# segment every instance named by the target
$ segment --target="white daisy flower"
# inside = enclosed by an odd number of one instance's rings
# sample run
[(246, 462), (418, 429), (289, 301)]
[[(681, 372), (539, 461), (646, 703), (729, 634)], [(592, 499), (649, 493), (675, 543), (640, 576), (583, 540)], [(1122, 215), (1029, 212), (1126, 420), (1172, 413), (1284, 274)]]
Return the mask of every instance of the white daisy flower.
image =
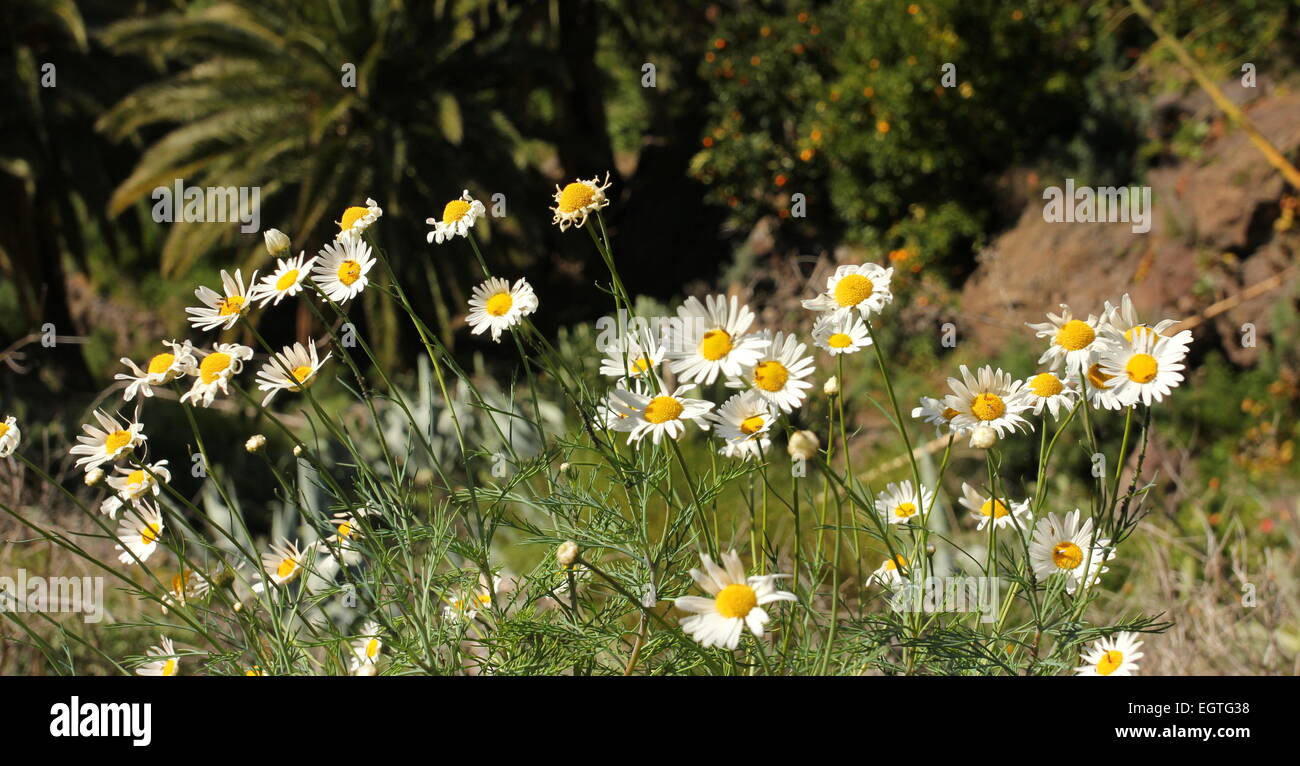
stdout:
[(757, 364), (769, 341), (758, 335), (745, 335), (756, 318), (748, 306), (741, 304), (736, 296), (711, 295), (703, 305), (696, 297), (690, 297), (677, 309), (678, 321), (671, 322), (667, 335), (668, 356), (671, 371), (681, 377), (682, 382), (714, 383), (720, 373), (729, 376), (740, 376), (743, 366)]
[(1094, 360), (1101, 343), (1098, 317), (1091, 315), (1085, 320), (1075, 318), (1067, 304), (1060, 304), (1061, 315), (1047, 313), (1047, 322), (1026, 324), (1035, 331), (1038, 338), (1051, 338), (1049, 348), (1039, 357), (1038, 364), (1049, 364), (1049, 369), (1055, 371), (1064, 365), (1066, 373), (1082, 374)]
[(378, 622), (371, 620), (363, 625), (360, 636), (351, 643), (350, 650), (351, 657), (349, 671), (355, 676), (371, 676), (375, 674), (383, 645)]
[[(468, 621), (474, 620), (480, 611), (490, 609), (492, 602), (492, 595), (488, 588), (481, 582), (479, 588), (474, 592), (464, 592), (459, 595), (445, 598), (445, 603), (443, 611), (444, 619), (454, 622), (463, 620)], [(493, 590), (498, 590), (501, 582), (501, 576), (493, 576)]]
[(482, 202), (471, 197), (468, 190), (464, 190), (462, 196), (447, 203), (441, 220), (431, 217), (426, 220), (426, 224), (433, 226), (435, 230), (427, 234), (427, 242), (441, 244), (456, 236), (465, 237), (478, 219), (487, 213)]
[(94, 415), (100, 427), (89, 424), (82, 425), (85, 434), (77, 437), (79, 444), (71, 448), (70, 454), (83, 456), (76, 460), (76, 465), (83, 468), (88, 472), (128, 454), (148, 438), (142, 433), (143, 424), (131, 421), (121, 422), (97, 409)]
[(0, 424), (0, 458), (6, 458), (13, 454), (21, 440), (21, 431), (17, 424), (16, 418), (12, 416), (7, 416)]
[(118, 466), (114, 469), (119, 475), (107, 477), (107, 484), (116, 492), (101, 503), (100, 511), (114, 520), (118, 511), (123, 505), (147, 496), (158, 496), (162, 490), (159, 481), (171, 482), (171, 475), (165, 459), (155, 463), (143, 465), (135, 469)]
[(871, 579), (886, 589), (893, 590), (908, 581), (910, 565), (907, 560), (901, 553), (894, 557), (885, 559), (880, 566), (871, 574)]
[(329, 300), (338, 303), (346, 302), (362, 292), (368, 284), (368, 273), (376, 262), (369, 245), (359, 236), (344, 236), (327, 245), (319, 252), (318, 259), (311, 272), (311, 278)]
[(1136, 676), (1138, 669), (1137, 661), (1143, 657), (1143, 653), (1138, 650), (1144, 642), (1137, 640), (1137, 634), (1130, 632), (1120, 632), (1111, 636), (1098, 639), (1083, 654), (1082, 659), (1086, 664), (1075, 669), (1075, 674), (1082, 676)]
[(877, 511), (883, 515), (890, 524), (905, 524), (912, 520), (922, 521), (932, 506), (934, 499), (934, 493), (923, 485), (919, 494), (910, 480), (899, 483), (889, 483), (876, 497)]
[(930, 397), (920, 397), (919, 405), (912, 410), (911, 417), (936, 425), (936, 432), (941, 432), (946, 429), (951, 430), (959, 435), (971, 429), (970, 428), (958, 429), (953, 426), (953, 418), (960, 414), (957, 410), (947, 406), (943, 401)]
[(148, 560), (158, 546), (158, 542), (164, 527), (163, 519), (159, 509), (144, 502), (140, 502), (133, 506), (133, 511), (125, 515), (116, 531), (115, 536), (120, 542), (114, 548), (121, 552), (117, 558), (122, 564), (129, 565)]
[(1000, 529), (1008, 526), (1023, 527), (1030, 509), (1029, 499), (1017, 502), (1004, 498), (996, 499), (981, 493), (963, 481), (962, 490), (962, 497), (959, 502), (970, 512), (972, 517), (978, 522), (977, 529), (982, 531), (992, 519), (996, 528)]
[[(249, 293), (245, 286), (241, 272), (237, 269), (233, 278), (224, 269), (220, 273), (223, 292), (219, 293), (205, 286), (201, 286), (195, 290), (195, 295), (204, 305), (200, 307), (187, 307), (185, 312), (191, 315), (188, 320), (196, 329), (209, 330), (219, 329), (228, 330), (251, 308)], [(250, 279), (250, 285), (256, 281), (258, 272), (254, 271)]]
[(712, 598), (693, 596), (678, 597), (674, 601), (676, 608), (693, 613), (679, 621), (682, 629), (697, 642), (706, 647), (715, 647), (733, 650), (738, 646), (742, 629), (747, 626), (754, 637), (762, 638), (765, 626), (771, 619), (763, 606), (780, 601), (796, 601), (795, 594), (775, 589), (775, 581), (788, 575), (746, 576), (738, 554), (733, 550), (723, 555), (721, 567), (706, 554), (701, 555), (703, 570), (691, 569), (690, 574), (700, 588), (707, 592)]
[(560, 226), (562, 232), (570, 226), (581, 228), (590, 214), (610, 205), (605, 193), (610, 185), (608, 172), (603, 183), (596, 176), (589, 180), (580, 179), (568, 184), (562, 190), (557, 184), (554, 196), (555, 207), (551, 208), (554, 215), (552, 223)]
[(335, 526), (336, 533), (327, 538), (327, 543), (338, 549), (339, 557), (344, 565), (353, 566), (361, 560), (362, 555), (356, 544), (362, 534), (358, 521), (359, 517), (371, 515), (375, 512), (367, 508), (362, 508), (355, 511), (344, 511), (333, 514), (331, 523)]
[(654, 334), (648, 331), (638, 332), (629, 331), (620, 336), (618, 342), (608, 345), (599, 370), (600, 374), (615, 378), (642, 378), (650, 374), (657, 374), (666, 351)]
[(1029, 547), (1029, 558), (1036, 575), (1044, 580), (1056, 574), (1066, 575), (1066, 592), (1073, 594), (1078, 584), (1083, 583), (1088, 587), (1100, 580), (1100, 575), (1108, 570), (1102, 563), (1114, 556), (1107, 539), (1093, 539), (1094, 534), (1092, 518), (1084, 519), (1080, 525), (1081, 510), (1075, 509), (1061, 518), (1052, 512), (1037, 522)]
[(383, 215), (383, 211), (373, 199), (367, 198), (365, 206), (353, 206), (346, 208), (340, 221), (335, 222), (341, 229), (334, 239), (339, 240), (349, 237), (360, 238), (360, 234), (363, 232)]
[(806, 380), (814, 371), (814, 358), (805, 355), (806, 345), (799, 342), (794, 335), (786, 335), (779, 331), (774, 334), (765, 331), (759, 334), (765, 342), (761, 348), (759, 358), (752, 363), (742, 363), (740, 375), (727, 378), (728, 387), (746, 387), (783, 412), (789, 413), (801, 406), (806, 396), (806, 390), (812, 388), (812, 383)]
[(1133, 406), (1139, 401), (1147, 407), (1167, 396), (1184, 380), (1182, 363), (1188, 347), (1176, 339), (1160, 336), (1152, 332), (1138, 332), (1131, 343), (1119, 336), (1100, 353), (1099, 372), (1107, 378), (1107, 388), (1122, 406)]
[(1104, 373), (1100, 361), (1091, 363), (1083, 377), (1086, 381), (1086, 394), (1090, 405), (1095, 409), (1122, 410), (1125, 406), (1116, 394), (1116, 389), (1119, 381), (1115, 380), (1114, 376)]
[(121, 357), (120, 362), (130, 368), (132, 374), (120, 373), (114, 375), (116, 380), (131, 381), (124, 391), (124, 400), (130, 402), (138, 395), (145, 397), (153, 397), (152, 387), (166, 384), (185, 375), (195, 374), (197, 370), (197, 361), (190, 341), (186, 340), (181, 344), (171, 341), (164, 341), (163, 345), (169, 349), (150, 358), (143, 370), (127, 357)]
[(179, 659), (176, 655), (173, 643), (170, 638), (162, 637), (160, 646), (152, 646), (146, 651), (147, 656), (158, 658), (141, 665), (136, 669), (136, 673), (141, 676), (175, 676), (179, 674)]
[(268, 405), (275, 395), (281, 391), (299, 392), (312, 383), (318, 372), (332, 354), (327, 354), (323, 359), (319, 358), (315, 343), (303, 344), (299, 342), (291, 346), (286, 346), (263, 365), (257, 374), (257, 388), (268, 392), (262, 402), (262, 407)]
[(168, 590), (161, 598), (163, 612), (167, 613), (168, 609), (182, 607), (191, 601), (202, 599), (209, 592), (211, 584), (207, 578), (194, 570), (183, 569), (173, 577)]
[(218, 391), (223, 395), (228, 395), (228, 382), (231, 377), (242, 371), (243, 363), (252, 357), (253, 351), (250, 347), (231, 343), (217, 343), (212, 350), (204, 355), (190, 390), (181, 396), (181, 402), (188, 402), (193, 406), (210, 407)]
[(888, 287), (893, 273), (893, 268), (884, 268), (875, 264), (868, 263), (860, 265), (842, 265), (828, 278), (826, 291), (813, 299), (801, 302), (804, 308), (817, 312), (844, 315), (856, 309), (863, 319), (881, 311), (891, 302), (893, 297)]
[(1122, 296), (1120, 307), (1113, 306), (1109, 301), (1105, 302), (1101, 323), (1102, 333), (1108, 336), (1119, 336), (1129, 343), (1133, 343), (1136, 337), (1148, 332), (1158, 336), (1169, 337), (1184, 346), (1190, 345), (1192, 334), (1188, 329), (1172, 335), (1165, 334), (1168, 329), (1179, 324), (1181, 320), (1165, 319), (1152, 326), (1140, 322), (1130, 297), (1127, 293)]
[(1034, 415), (1042, 415), (1045, 408), (1054, 418), (1059, 420), (1062, 414), (1068, 412), (1079, 393), (1071, 378), (1062, 379), (1052, 372), (1041, 372), (1025, 380), (1022, 389)]
[(277, 259), (277, 267), (274, 272), (266, 276), (250, 290), (249, 301), (260, 301), (262, 307), (272, 304), (277, 305), (285, 298), (299, 294), (304, 289), (303, 284), (317, 260), (317, 256), (307, 259), (304, 252), (300, 252), (299, 256), (289, 258)]
[[(623, 409), (616, 405), (621, 402), (615, 393), (620, 389), (615, 389), (606, 394), (598, 406), (598, 413), (606, 430), (625, 431), (630, 431), (634, 425), (632, 417), (624, 413)], [(650, 389), (645, 379), (626, 379), (623, 390), (641, 397), (647, 396)], [(657, 390), (664, 391), (664, 384), (659, 380)]]
[(776, 420), (776, 414), (768, 401), (753, 390), (731, 396), (715, 411), (707, 413), (704, 417), (718, 424), (715, 433), (726, 442), (718, 453), (728, 458), (759, 459), (770, 453), (771, 442), (770, 431)]
[(992, 427), (1000, 437), (1017, 429), (1033, 430), (1033, 425), (1021, 415), (1030, 407), (1023, 389), (1023, 382), (1014, 380), (1011, 375), (988, 366), (981, 367), (973, 376), (966, 365), (959, 367), (962, 379), (948, 378), (948, 386), (955, 393), (945, 396), (944, 405), (959, 413), (950, 419), (954, 430), (963, 431), (982, 425)]
[(466, 319), (474, 336), (490, 329), (492, 341), (499, 342), (502, 332), (519, 324), (524, 316), (532, 314), (538, 307), (540, 301), (525, 278), (518, 279), (513, 286), (505, 279), (493, 277), (474, 288), (469, 304), (470, 311)]
[(855, 353), (873, 344), (866, 324), (859, 314), (847, 313), (836, 313), (822, 314), (814, 324), (812, 335), (816, 346), (834, 355)]
[(708, 429), (703, 417), (715, 406), (711, 402), (683, 397), (684, 392), (694, 389), (695, 385), (683, 385), (672, 392), (653, 395), (640, 394), (620, 388), (613, 391), (610, 405), (618, 413), (626, 417), (613, 424), (616, 430), (629, 432), (628, 444), (641, 440), (649, 433), (654, 444), (658, 444), (664, 435), (676, 441), (685, 431), (685, 421), (693, 421), (703, 429)]
[(270, 551), (262, 554), (261, 559), (262, 568), (273, 584), (280, 586), (290, 583), (298, 577), (303, 570), (308, 550), (300, 549), (296, 541), (292, 542), (282, 538), (280, 542), (270, 546)]

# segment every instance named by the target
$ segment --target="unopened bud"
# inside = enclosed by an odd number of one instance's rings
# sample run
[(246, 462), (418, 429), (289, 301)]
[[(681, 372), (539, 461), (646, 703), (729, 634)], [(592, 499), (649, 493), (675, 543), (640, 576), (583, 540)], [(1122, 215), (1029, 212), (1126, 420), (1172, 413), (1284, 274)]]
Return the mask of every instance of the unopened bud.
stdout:
[(839, 393), (840, 389), (839, 382), (836, 376), (832, 376), (824, 383), (823, 390), (824, 394), (829, 397), (834, 397)]
[(556, 561), (563, 567), (568, 567), (572, 565), (576, 558), (579, 552), (579, 546), (573, 541), (566, 541), (557, 547), (556, 554)]
[(977, 426), (972, 432), (969, 444), (971, 447), (979, 449), (987, 449), (993, 446), (997, 443), (997, 434), (996, 430), (988, 426)]
[(98, 484), (104, 477), (104, 471), (99, 468), (94, 468), (86, 473), (84, 480), (85, 486), (92, 487)]
[(806, 460), (813, 459), (817, 454), (820, 444), (817, 435), (811, 431), (801, 430), (795, 432), (790, 436), (787, 449), (791, 457), (798, 460)]
[(245, 444), (245, 449), (250, 453), (256, 453), (264, 447), (267, 441), (265, 436), (260, 434), (255, 434), (248, 439)]
[(301, 445), (295, 445), (293, 449), (293, 455), (296, 457), (300, 457), (303, 451)]
[(277, 229), (272, 228), (264, 231), (264, 238), (266, 249), (271, 256), (277, 256), (283, 253), (289, 249), (291, 243), (289, 237)]

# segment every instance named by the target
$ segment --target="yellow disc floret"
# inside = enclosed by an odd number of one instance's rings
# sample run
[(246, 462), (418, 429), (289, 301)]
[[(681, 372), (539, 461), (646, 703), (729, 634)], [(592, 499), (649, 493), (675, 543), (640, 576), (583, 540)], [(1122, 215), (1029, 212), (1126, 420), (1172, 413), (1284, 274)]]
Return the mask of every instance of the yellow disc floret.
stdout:
[(1056, 343), (1068, 351), (1076, 351), (1085, 348), (1092, 343), (1096, 336), (1094, 329), (1084, 321), (1073, 319), (1064, 323), (1058, 330), (1056, 337)]
[(870, 297), (874, 290), (874, 283), (868, 278), (859, 274), (849, 274), (838, 281), (834, 289), (834, 297), (837, 303), (842, 307), (856, 306)]
[(741, 584), (733, 584), (725, 587), (717, 595), (715, 599), (716, 608), (719, 614), (727, 618), (745, 618), (757, 605), (757, 596), (754, 590), (749, 585)]
[(644, 411), (644, 416), (647, 421), (654, 424), (659, 424), (678, 419), (683, 411), (683, 405), (671, 396), (659, 396), (652, 399), (647, 405)]

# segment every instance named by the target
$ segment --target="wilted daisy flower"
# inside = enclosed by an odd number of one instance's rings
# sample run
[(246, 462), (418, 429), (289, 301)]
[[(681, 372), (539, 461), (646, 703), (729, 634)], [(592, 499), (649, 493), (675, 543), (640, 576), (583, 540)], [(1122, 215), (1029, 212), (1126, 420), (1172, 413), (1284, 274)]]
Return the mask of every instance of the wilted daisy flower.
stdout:
[(465, 237), (479, 218), (487, 213), (482, 202), (471, 197), (468, 190), (464, 190), (462, 196), (447, 203), (441, 220), (431, 217), (426, 220), (426, 224), (434, 226), (434, 231), (428, 233), (427, 242), (440, 244), (456, 236)]
[(268, 392), (262, 402), (262, 406), (268, 405), (277, 393), (283, 390), (294, 392), (298, 392), (307, 387), (314, 380), (317, 373), (332, 354), (327, 354), (323, 359), (319, 358), (314, 342), (305, 345), (299, 342), (291, 346), (286, 346), (263, 365), (257, 374), (257, 388)]
[(1069, 306), (1061, 303), (1061, 315), (1047, 313), (1048, 322), (1026, 324), (1035, 331), (1037, 337), (1051, 338), (1049, 348), (1039, 357), (1038, 364), (1050, 364), (1049, 369), (1054, 371), (1064, 365), (1067, 373), (1083, 373), (1093, 361), (1100, 345), (1099, 320), (1095, 315), (1089, 315), (1086, 320), (1074, 318)]
[(117, 556), (120, 562), (127, 565), (147, 561), (157, 547), (164, 525), (162, 516), (159, 509), (144, 502), (140, 502), (133, 506), (133, 510), (125, 515), (114, 535), (121, 543), (115, 546), (116, 550), (123, 551)]
[(263, 569), (272, 582), (278, 586), (291, 582), (301, 574), (305, 562), (306, 552), (298, 547), (297, 542), (290, 542), (282, 538), (279, 543), (271, 544), (269, 553), (262, 553), (261, 560)]
[(282, 299), (296, 295), (303, 290), (303, 283), (317, 260), (316, 256), (306, 260), (305, 252), (301, 252), (296, 258), (277, 259), (277, 267), (274, 272), (266, 276), (249, 291), (249, 301), (260, 301), (262, 308), (269, 304), (278, 305)]
[(1131, 343), (1119, 336), (1101, 352), (1099, 372), (1107, 377), (1107, 388), (1122, 406), (1131, 406), (1140, 401), (1149, 407), (1153, 401), (1158, 403), (1182, 382), (1186, 346), (1174, 339), (1144, 331), (1134, 334)]
[(665, 351), (657, 338), (651, 332), (633, 332), (629, 331), (621, 336), (618, 342), (610, 345), (606, 351), (599, 370), (602, 375), (617, 378), (641, 378), (652, 373), (656, 373), (664, 357)]
[(1041, 580), (1062, 573), (1067, 577), (1065, 586), (1067, 593), (1073, 594), (1078, 584), (1083, 583), (1088, 587), (1099, 579), (1101, 573), (1108, 571), (1103, 565), (1103, 561), (1114, 557), (1114, 552), (1108, 549), (1109, 539), (1094, 539), (1092, 518), (1086, 519), (1080, 524), (1081, 510), (1075, 509), (1061, 518), (1051, 512), (1036, 524), (1029, 548), (1029, 557), (1035, 573)]
[(931, 507), (934, 499), (934, 493), (923, 486), (919, 494), (910, 480), (899, 483), (889, 483), (876, 497), (876, 509), (892, 524), (900, 524), (907, 523), (913, 519), (920, 521)]
[(746, 387), (783, 412), (789, 413), (800, 406), (806, 397), (806, 390), (814, 385), (805, 379), (813, 373), (814, 359), (810, 356), (804, 356), (806, 345), (799, 342), (794, 335), (786, 335), (779, 331), (774, 334), (765, 331), (759, 335), (765, 342), (760, 349), (760, 356), (752, 363), (742, 363), (740, 375), (728, 378), (728, 387)]
[[(195, 290), (195, 295), (204, 305), (200, 307), (187, 307), (185, 312), (191, 315), (188, 320), (195, 328), (204, 330), (229, 329), (251, 308), (249, 293), (244, 284), (240, 270), (237, 269), (233, 278), (224, 269), (220, 273), (223, 292), (219, 293), (205, 286), (201, 286)], [(250, 278), (250, 285), (256, 281), (257, 271)]]
[(368, 273), (377, 261), (371, 256), (371, 247), (358, 236), (345, 236), (325, 245), (319, 253), (317, 261), (311, 272), (312, 279), (330, 301), (341, 303), (351, 299), (363, 291), (368, 283)]
[(193, 570), (183, 569), (172, 578), (169, 589), (161, 598), (163, 613), (167, 612), (169, 608), (184, 606), (191, 601), (203, 598), (210, 590), (211, 584), (207, 578)]
[(611, 186), (607, 172), (603, 185), (598, 177), (587, 180), (580, 179), (568, 184), (562, 190), (557, 184), (554, 196), (555, 206), (551, 209), (554, 214), (552, 223), (560, 226), (562, 232), (570, 226), (581, 227), (591, 213), (608, 206), (609, 201), (604, 192)]
[(340, 221), (336, 222), (340, 229), (336, 237), (336, 241), (350, 236), (354, 236), (359, 239), (361, 234), (383, 214), (382, 210), (373, 199), (367, 198), (365, 206), (354, 206), (346, 208)]
[(143, 443), (148, 438), (142, 432), (143, 427), (141, 423), (130, 421), (123, 423), (97, 409), (94, 415), (100, 427), (89, 424), (82, 425), (85, 434), (77, 437), (79, 444), (71, 448), (70, 453), (74, 455), (80, 455), (75, 464), (89, 471), (111, 462), (129, 453), (137, 446)]
[(978, 523), (977, 529), (983, 530), (992, 518), (996, 528), (1000, 529), (1006, 526), (1024, 526), (1024, 516), (1029, 513), (1029, 500), (1016, 502), (1005, 498), (994, 498), (980, 493), (968, 484), (963, 481), (961, 504), (970, 511), (971, 515)]
[[(1169, 319), (1162, 320), (1153, 326), (1140, 322), (1130, 297), (1127, 293), (1122, 296), (1120, 307), (1115, 307), (1108, 300), (1105, 304), (1101, 321), (1103, 335), (1122, 337), (1125, 342), (1132, 343), (1142, 334), (1150, 333), (1156, 336), (1164, 336), (1169, 328), (1179, 324), (1179, 320)], [(1179, 345), (1188, 346), (1192, 339), (1191, 331), (1185, 330), (1168, 337)]]
[(949, 378), (948, 385), (954, 393), (945, 397), (944, 405), (959, 413), (950, 419), (954, 430), (963, 431), (982, 425), (988, 426), (996, 430), (999, 437), (1020, 428), (1032, 430), (1032, 425), (1021, 415), (1031, 406), (1026, 400), (1021, 381), (1014, 380), (1011, 375), (988, 366), (981, 367), (974, 376), (963, 364), (959, 369), (963, 379)]
[(674, 441), (686, 431), (684, 421), (693, 421), (702, 428), (707, 428), (702, 418), (715, 406), (711, 402), (683, 397), (684, 392), (694, 389), (694, 385), (679, 386), (673, 393), (661, 393), (653, 396), (617, 388), (611, 395), (610, 405), (617, 413), (626, 416), (612, 425), (616, 430), (629, 432), (628, 444), (639, 440), (649, 434), (657, 445), (665, 434)]
[(803, 308), (822, 313), (834, 313), (843, 315), (855, 310), (865, 319), (883, 310), (892, 300), (889, 284), (894, 270), (870, 263), (859, 265), (842, 265), (828, 278), (826, 291), (813, 299), (802, 301)]
[(958, 429), (953, 426), (953, 418), (960, 414), (957, 410), (947, 406), (943, 401), (930, 397), (921, 397), (919, 406), (914, 408), (911, 413), (913, 418), (921, 419), (925, 422), (935, 425), (937, 433), (948, 429), (960, 434), (970, 429)]
[(1041, 415), (1046, 408), (1055, 419), (1059, 419), (1062, 413), (1070, 408), (1074, 399), (1079, 395), (1070, 378), (1063, 379), (1051, 372), (1041, 372), (1027, 379), (1022, 389), (1028, 402), (1032, 407), (1033, 414)]
[(351, 655), (349, 671), (354, 675), (361, 676), (371, 676), (375, 674), (383, 643), (380, 637), (380, 628), (378, 622), (371, 620), (363, 625), (360, 636), (351, 643), (350, 650)]
[(1086, 395), (1091, 406), (1096, 409), (1120, 410), (1125, 406), (1116, 394), (1116, 387), (1118, 382), (1113, 376), (1106, 374), (1102, 369), (1100, 361), (1091, 364), (1083, 377), (1086, 382)]
[(726, 442), (720, 452), (723, 456), (750, 459), (759, 459), (770, 452), (770, 430), (777, 418), (769, 402), (752, 390), (731, 396), (715, 411), (707, 413), (705, 417), (718, 425), (714, 432)]
[(12, 416), (7, 416), (0, 424), (0, 458), (4, 458), (8, 457), (15, 451), (21, 440), (21, 431), (17, 424), (16, 418)]
[(907, 560), (901, 553), (892, 558), (888, 558), (871, 574), (871, 579), (883, 587), (891, 590), (903, 584), (908, 579), (910, 566)]
[(173, 643), (170, 638), (162, 637), (160, 646), (152, 646), (146, 652), (147, 656), (158, 658), (137, 667), (136, 674), (143, 676), (174, 676), (179, 674), (179, 659), (176, 655)]
[(156, 496), (162, 491), (158, 481), (171, 482), (171, 475), (167, 466), (168, 460), (162, 460), (152, 464), (147, 464), (135, 469), (118, 466), (114, 469), (118, 475), (108, 477), (107, 484), (116, 492), (101, 503), (101, 512), (112, 518), (116, 518), (116, 514), (123, 504), (151, 495)]
[(745, 335), (756, 318), (748, 306), (741, 304), (736, 296), (711, 295), (703, 305), (696, 297), (689, 297), (677, 311), (679, 321), (671, 324), (667, 336), (668, 355), (671, 371), (680, 376), (683, 382), (713, 383), (720, 373), (729, 376), (740, 376), (743, 366), (757, 363), (769, 341), (758, 335)]
[(1129, 676), (1136, 675), (1138, 670), (1137, 660), (1143, 657), (1143, 653), (1138, 651), (1143, 642), (1137, 639), (1137, 634), (1130, 632), (1120, 632), (1111, 636), (1098, 639), (1083, 654), (1083, 660), (1086, 664), (1075, 669), (1075, 674), (1082, 676)]
[(220, 343), (215, 345), (213, 350), (204, 355), (190, 390), (181, 396), (181, 402), (188, 402), (194, 406), (210, 407), (218, 391), (223, 395), (228, 395), (228, 380), (241, 371), (244, 362), (252, 358), (253, 351), (250, 347), (231, 343)]
[(493, 342), (499, 342), (502, 332), (519, 324), (523, 317), (532, 314), (538, 307), (539, 303), (536, 295), (526, 279), (520, 278), (512, 286), (507, 280), (493, 277), (474, 288), (469, 304), (470, 309), (467, 319), (472, 334), (477, 335), (489, 329)]
[(143, 370), (127, 357), (121, 357), (120, 362), (130, 368), (133, 374), (119, 373), (114, 376), (116, 380), (132, 381), (124, 390), (124, 400), (130, 402), (138, 395), (145, 397), (153, 397), (152, 387), (166, 384), (184, 375), (194, 374), (197, 370), (197, 363), (190, 340), (186, 340), (181, 344), (171, 341), (164, 341), (163, 345), (169, 349), (150, 358)]
[(738, 554), (733, 550), (723, 555), (721, 567), (706, 554), (701, 555), (703, 570), (691, 569), (690, 574), (700, 588), (712, 597), (687, 596), (675, 598), (676, 608), (693, 613), (679, 622), (683, 630), (702, 646), (734, 649), (738, 646), (742, 629), (746, 626), (755, 637), (763, 637), (765, 626), (771, 619), (763, 606), (780, 601), (796, 601), (795, 594), (775, 589), (775, 580), (789, 575), (746, 576)]
[(834, 355), (855, 353), (873, 344), (868, 329), (860, 315), (845, 312), (824, 314), (814, 323), (812, 334), (816, 346)]

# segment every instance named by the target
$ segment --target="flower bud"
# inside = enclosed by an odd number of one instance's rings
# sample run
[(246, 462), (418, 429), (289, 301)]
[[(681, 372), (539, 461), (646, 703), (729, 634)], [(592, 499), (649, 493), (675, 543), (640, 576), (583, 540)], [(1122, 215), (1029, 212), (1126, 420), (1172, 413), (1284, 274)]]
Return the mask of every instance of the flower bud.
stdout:
[(572, 565), (579, 552), (579, 546), (573, 541), (566, 541), (557, 547), (556, 554), (556, 559), (561, 567), (568, 567)]
[(809, 460), (816, 456), (820, 445), (817, 435), (811, 431), (803, 430), (795, 432), (790, 436), (787, 449), (791, 457), (798, 460)]
[(260, 434), (255, 434), (248, 439), (245, 444), (246, 451), (250, 453), (256, 453), (264, 447), (267, 441), (265, 436)]
[(997, 434), (996, 430), (988, 426), (978, 426), (972, 432), (969, 443), (971, 447), (979, 449), (987, 449), (993, 446), (997, 443)]
[(824, 394), (829, 397), (834, 397), (839, 393), (840, 389), (839, 381), (836, 376), (832, 376), (824, 383), (823, 390)]
[(104, 477), (104, 471), (100, 468), (97, 467), (87, 472), (84, 478), (85, 486), (92, 487), (98, 484)]
[(289, 237), (277, 229), (272, 228), (264, 231), (264, 238), (266, 249), (271, 256), (278, 256), (288, 250), (291, 245)]
[(301, 457), (303, 450), (301, 445), (295, 445), (292, 452), (295, 457)]

